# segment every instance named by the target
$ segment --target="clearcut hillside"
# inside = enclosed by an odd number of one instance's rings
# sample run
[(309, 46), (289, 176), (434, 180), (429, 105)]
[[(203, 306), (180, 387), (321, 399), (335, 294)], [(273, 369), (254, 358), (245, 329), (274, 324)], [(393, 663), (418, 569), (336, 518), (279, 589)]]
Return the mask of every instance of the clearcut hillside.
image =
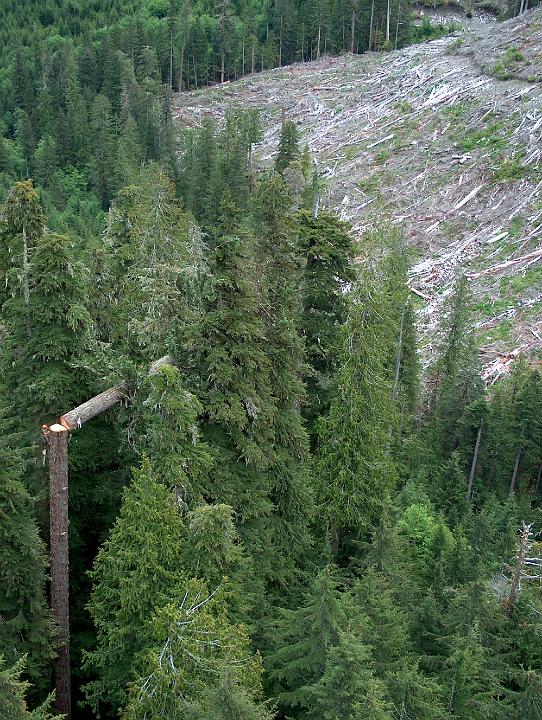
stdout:
[(514, 356), (524, 351), (537, 358), (542, 350), (542, 8), (501, 24), (486, 18), (472, 21), (462, 30), (442, 39), (387, 54), (346, 55), (255, 74), (237, 82), (175, 96), (175, 115), (180, 127), (196, 126), (206, 114), (220, 119), (227, 107), (261, 107), (266, 134), (257, 156), (262, 165), (269, 163), (278, 141), (282, 112), (298, 122), (302, 137), (313, 153), (325, 185), (322, 203), (339, 211), (359, 236), (380, 225), (400, 227), (414, 253), (410, 285), (417, 299), (419, 328), (426, 359), (429, 355), (440, 307), (458, 273), (466, 273), (475, 291), (477, 326), (488, 383), (508, 370)]

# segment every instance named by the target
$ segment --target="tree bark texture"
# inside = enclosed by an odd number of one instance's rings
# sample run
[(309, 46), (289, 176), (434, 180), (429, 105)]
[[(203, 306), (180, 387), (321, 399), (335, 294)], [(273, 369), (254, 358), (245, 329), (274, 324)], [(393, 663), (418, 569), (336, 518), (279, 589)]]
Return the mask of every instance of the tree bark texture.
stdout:
[(65, 715), (69, 720), (71, 713), (70, 638), (69, 603), (69, 558), (68, 535), (69, 522), (68, 513), (68, 443), (69, 433), (63, 425), (56, 424), (43, 429), (48, 446), (50, 487), (50, 541), (51, 563), (51, 607), (59, 629), (59, 639), (58, 654), (54, 669), (56, 693), (55, 707), (58, 712)]

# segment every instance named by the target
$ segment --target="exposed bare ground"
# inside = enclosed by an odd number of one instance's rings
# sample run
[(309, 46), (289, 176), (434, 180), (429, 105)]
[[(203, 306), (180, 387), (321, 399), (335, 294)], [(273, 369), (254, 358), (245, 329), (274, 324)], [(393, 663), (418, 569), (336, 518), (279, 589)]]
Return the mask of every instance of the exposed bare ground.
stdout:
[[(504, 24), (476, 22), (465, 33), (388, 54), (328, 58), (250, 76), (240, 81), (176, 97), (176, 117), (182, 127), (197, 125), (206, 114), (220, 117), (228, 106), (261, 108), (266, 134), (258, 155), (261, 163), (268, 164), (277, 145), (282, 107), (289, 118), (297, 120), (304, 140), (309, 144), (326, 184), (324, 202), (350, 221), (359, 236), (382, 223), (400, 227), (417, 256), (411, 271), (411, 286), (419, 301), (419, 327), (427, 358), (441, 305), (459, 271), (469, 275), (477, 298), (477, 321), (489, 383), (509, 367), (508, 356), (520, 348), (536, 353), (542, 348), (542, 82), (537, 68), (542, 64), (542, 9)], [(522, 79), (498, 80), (494, 69), (508, 51), (506, 74), (524, 77), (528, 66), (529, 82)]]

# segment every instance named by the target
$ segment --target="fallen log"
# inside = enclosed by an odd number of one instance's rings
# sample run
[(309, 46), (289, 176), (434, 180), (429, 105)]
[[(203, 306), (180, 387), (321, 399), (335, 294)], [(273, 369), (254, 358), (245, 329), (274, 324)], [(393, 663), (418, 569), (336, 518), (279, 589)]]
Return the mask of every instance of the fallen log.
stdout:
[(476, 279), (480, 277), (493, 274), (498, 272), (527, 262), (531, 263), (542, 259), (542, 248), (540, 248), (535, 251), (517, 258), (511, 259), (501, 263), (497, 264), (479, 272), (469, 273), (466, 276), (470, 279)]
[[(126, 384), (119, 384), (95, 396), (84, 403), (64, 414), (60, 417), (60, 422), (67, 430), (72, 431), (79, 429), (83, 424), (96, 416), (109, 409), (126, 397), (128, 388)], [(156, 374), (161, 367), (173, 364), (173, 359), (169, 356), (165, 356), (151, 363), (148, 373), (150, 375)]]

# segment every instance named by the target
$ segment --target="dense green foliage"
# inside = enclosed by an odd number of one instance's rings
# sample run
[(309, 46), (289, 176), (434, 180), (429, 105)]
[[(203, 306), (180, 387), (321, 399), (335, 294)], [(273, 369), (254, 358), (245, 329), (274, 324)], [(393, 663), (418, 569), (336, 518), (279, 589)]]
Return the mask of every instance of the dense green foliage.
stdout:
[[(195, 720), (425, 720), (540, 719), (542, 706), (541, 597), (536, 583), (542, 461), (542, 377), (539, 369), (519, 360), (511, 376), (487, 390), (481, 382), (468, 282), (460, 277), (443, 317), (431, 363), (421, 378), (404, 242), (381, 228), (355, 241), (348, 225), (319, 208), (320, 183), (308, 148), (300, 147), (298, 126), (285, 120), (272, 166), (258, 169), (252, 150), (263, 136), (257, 111), (230, 111), (219, 128), (209, 120), (182, 133), (178, 158), (173, 142), (167, 83), (184, 88), (327, 52), (404, 43), (408, 32), (407, 16), (397, 24), (398, 2), (385, 3), (186, 3), (167, 1), (52, 2), (2, 5), (0, 185), (4, 200), (0, 216), (0, 425), (0, 717), (47, 719), (55, 630), (47, 605), (47, 457), (38, 429), (88, 397), (122, 380), (125, 403), (72, 433), (70, 444), (70, 531), (71, 631), (75, 717)], [(520, 588), (512, 592), (520, 525), (533, 523), (532, 545)], [(168, 353), (172, 362), (149, 374), (152, 361)]]

